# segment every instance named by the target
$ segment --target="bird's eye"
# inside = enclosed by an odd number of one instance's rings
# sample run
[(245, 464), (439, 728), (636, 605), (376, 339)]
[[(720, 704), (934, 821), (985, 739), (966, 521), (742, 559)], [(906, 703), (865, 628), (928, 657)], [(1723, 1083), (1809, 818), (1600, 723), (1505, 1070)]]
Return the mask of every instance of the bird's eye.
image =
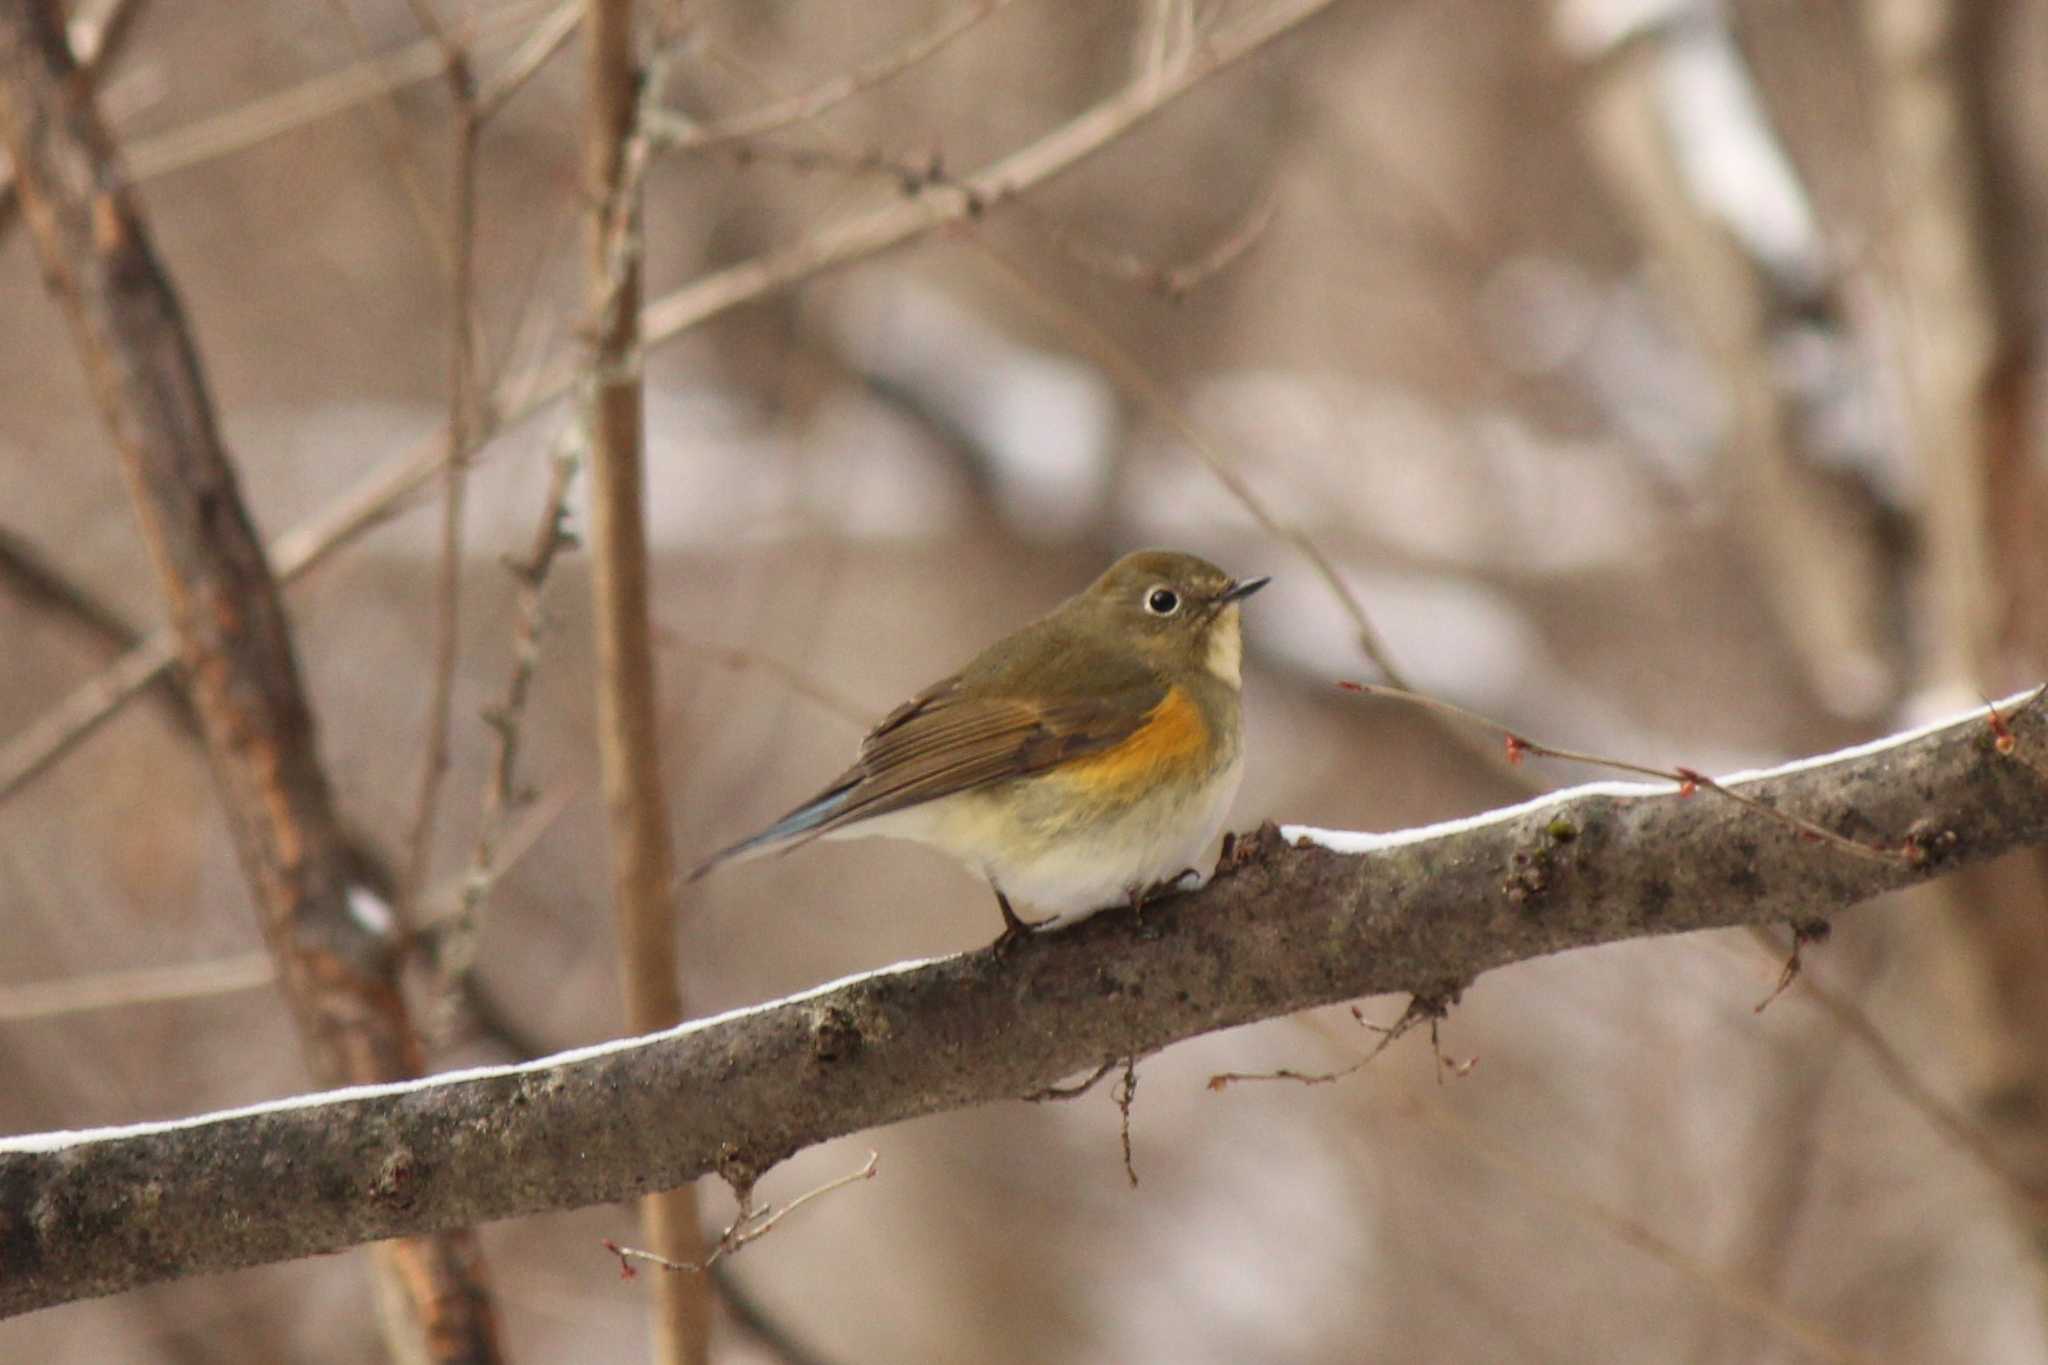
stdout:
[(1173, 615), (1181, 606), (1181, 598), (1175, 591), (1162, 585), (1149, 590), (1145, 599), (1145, 609), (1154, 616), (1166, 617)]

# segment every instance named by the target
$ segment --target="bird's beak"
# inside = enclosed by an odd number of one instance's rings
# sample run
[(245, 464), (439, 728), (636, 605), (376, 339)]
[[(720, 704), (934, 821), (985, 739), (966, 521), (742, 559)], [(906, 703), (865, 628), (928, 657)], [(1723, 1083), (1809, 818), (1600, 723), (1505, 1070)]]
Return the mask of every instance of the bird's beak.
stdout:
[(1237, 601), (1253, 594), (1270, 582), (1270, 576), (1263, 576), (1234, 583), (1218, 598), (1218, 606)]

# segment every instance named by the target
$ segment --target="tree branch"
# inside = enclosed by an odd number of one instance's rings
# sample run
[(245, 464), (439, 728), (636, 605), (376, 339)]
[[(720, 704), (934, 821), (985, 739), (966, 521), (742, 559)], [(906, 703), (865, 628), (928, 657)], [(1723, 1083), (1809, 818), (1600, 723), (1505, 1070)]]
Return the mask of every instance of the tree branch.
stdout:
[[(237, 474), (220, 437), (211, 395), (176, 293), (161, 266), (90, 90), (76, 67), (56, 0), (0, 8), (0, 132), (13, 158), (20, 200), (52, 292), (71, 317), (82, 359), (123, 469), (167, 603), (191, 695), (247, 882), (316, 1082), (387, 1081), (419, 1074), (421, 1055), (398, 990), (388, 903), (344, 835), (317, 752), (314, 721), (302, 687), (281, 596), (241, 497)], [(434, 1359), (495, 1360), (496, 1330), (478, 1247), (471, 1234), (450, 1230), (443, 1236), (394, 1243), (378, 1252), (384, 1279)]]
[[(914, 197), (831, 224), (789, 246), (706, 275), (662, 297), (642, 311), (642, 352), (717, 316), (821, 273), (899, 246), (929, 231), (954, 223), (1065, 171), (1137, 126), (1208, 77), (1240, 61), (1330, 7), (1336, 0), (1286, 0), (1207, 38), (1176, 71), (1127, 88), (971, 176), (933, 183)], [(167, 635), (160, 631), (0, 746), (0, 799), (5, 797), (67, 753), (171, 664), (174, 651)], [(279, 579), (289, 582), (390, 514), (392, 507), (430, 481), (445, 460), (438, 437), (384, 464), (331, 508), (277, 540), (270, 557)], [(479, 446), (573, 390), (581, 366), (561, 363), (501, 384), (478, 418), (476, 441)], [(441, 71), (439, 48), (429, 39), (407, 61), (427, 60), (407, 78), (423, 78)]]
[[(660, 97), (658, 67), (643, 72), (636, 57), (634, 0), (589, 0), (585, 14), (584, 178), (589, 202), (587, 233), (589, 311), (582, 399), (587, 433), (598, 754), (605, 794), (613, 914), (627, 1029), (635, 1034), (667, 1027), (687, 1017), (681, 992), (672, 889), (675, 874), (661, 756), (658, 697), (650, 609), (640, 337), (640, 179), (646, 156), (640, 125), (641, 101)], [(664, 1275), (655, 1282), (649, 1306), (658, 1365), (699, 1365), (710, 1358), (710, 1283), (699, 1275)], [(656, 1254), (675, 1262), (704, 1263), (695, 1190), (684, 1185), (650, 1191), (640, 1201), (642, 1228)]]
[(1139, 929), (1113, 912), (1022, 942), (1001, 959), (986, 951), (890, 967), (768, 1004), (531, 1063), (309, 1097), (176, 1123), (0, 1140), (0, 1315), (180, 1276), (332, 1251), (362, 1241), (619, 1199), (714, 1172), (745, 1182), (802, 1147), (873, 1126), (1035, 1092), (1112, 1057), (1139, 1055), (1192, 1036), (1360, 996), (1403, 990), (1442, 1000), (1494, 967), (1572, 948), (1728, 926), (1808, 920), (2021, 847), (2048, 844), (2048, 784), (2024, 759), (2048, 746), (2048, 708), (2006, 705), (1999, 720), (2011, 754), (1985, 712), (1785, 768), (1727, 780), (1745, 793), (1855, 838), (1912, 844), (1913, 861), (1851, 858), (1736, 804), (1642, 783), (1584, 786), (1469, 820), (1386, 836), (1265, 828), (1208, 887), (1165, 904)]

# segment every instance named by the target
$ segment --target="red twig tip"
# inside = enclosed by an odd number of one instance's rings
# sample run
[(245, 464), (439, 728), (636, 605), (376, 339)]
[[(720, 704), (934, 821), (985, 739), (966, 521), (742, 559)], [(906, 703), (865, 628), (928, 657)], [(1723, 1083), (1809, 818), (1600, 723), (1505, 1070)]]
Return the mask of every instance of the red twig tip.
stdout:
[(618, 1258), (621, 1280), (631, 1280), (637, 1278), (638, 1272), (632, 1265), (624, 1249), (612, 1239), (606, 1238), (601, 1241), (604, 1248)]

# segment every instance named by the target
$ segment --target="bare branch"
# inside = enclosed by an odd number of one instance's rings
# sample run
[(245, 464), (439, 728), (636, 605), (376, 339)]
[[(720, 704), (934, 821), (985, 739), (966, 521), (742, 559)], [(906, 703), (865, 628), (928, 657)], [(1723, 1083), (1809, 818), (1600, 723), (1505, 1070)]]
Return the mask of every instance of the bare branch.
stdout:
[(647, 305), (642, 321), (649, 344), (676, 335), (734, 307), (836, 267), (891, 249), (938, 227), (978, 215), (1069, 168), (1141, 124), (1196, 84), (1246, 57), (1328, 8), (1335, 0), (1284, 0), (1208, 37), (1174, 69), (1128, 87), (1026, 147), (959, 179), (931, 184), (913, 198), (828, 226), (795, 244), (701, 278)]
[(268, 951), (257, 950), (225, 958), (166, 966), (106, 972), (42, 982), (0, 986), (0, 1022), (17, 1023), (124, 1006), (211, 997), (267, 985), (275, 979), (274, 965)]
[[(642, 348), (671, 339), (716, 316), (811, 277), (903, 244), (933, 229), (955, 222), (1064, 171), (1139, 124), (1202, 80), (1240, 60), (1329, 7), (1335, 0), (1288, 0), (1227, 31), (1214, 35), (1176, 71), (1095, 106), (1035, 143), (956, 183), (931, 187), (916, 198), (830, 227), (788, 248), (701, 278), (663, 297), (642, 311)], [(0, 748), (0, 799), (74, 746), (170, 664), (174, 651), (167, 635), (157, 635)], [(288, 582), (389, 515), (392, 508), (435, 476), (444, 456), (423, 446), (388, 463), (342, 500), (273, 544), (271, 558), (278, 577)], [(573, 368), (557, 366), (507, 379), (480, 417), (479, 443), (569, 393), (577, 380)], [(406, 53), (424, 66), (413, 78), (424, 79), (441, 70), (440, 50), (429, 39)]]
[[(585, 27), (584, 181), (589, 200), (587, 231), (587, 336), (580, 387), (588, 447), (598, 756), (604, 784), (613, 913), (627, 1028), (636, 1033), (667, 1027), (685, 1018), (671, 895), (676, 876), (662, 763), (646, 535), (643, 394), (640, 371), (640, 181), (648, 153), (639, 122), (643, 103), (660, 97), (660, 68), (643, 74), (636, 59), (634, 0), (588, 0)], [(656, 1360), (666, 1365), (700, 1365), (709, 1358), (711, 1302), (708, 1283), (698, 1277), (663, 1277), (651, 1304)], [(701, 1256), (694, 1187), (683, 1185), (649, 1192), (640, 1201), (642, 1227), (659, 1255), (678, 1262)]]
[[(79, 80), (56, 0), (0, 9), (0, 130), (14, 161), (21, 201), (52, 291), (69, 315), (106, 426), (119, 455), (167, 603), (212, 765), (247, 880), (313, 1075), (322, 1084), (387, 1081), (419, 1074), (419, 1048), (397, 988), (389, 909), (343, 832), (323, 768), (279, 590), (242, 500), (198, 354), (86, 82)], [(436, 1237), (398, 1242), (378, 1252), (378, 1264), (430, 1351), (478, 1361), (496, 1358), (496, 1325), (474, 1235), (452, 1229)]]
[(1083, 354), (1110, 374), (1117, 384), (1143, 402), (1172, 429), (1240, 505), (1267, 531), (1294, 546), (1305, 557), (1350, 618), (1362, 652), (1379, 671), (1403, 691), (1412, 691), (1356, 595), (1313, 539), (1302, 528), (1279, 522), (1221, 449), (1141, 363), (1084, 315), (1037, 284), (1009, 258), (985, 240), (974, 241), (984, 259), (1038, 311), (1052, 319)]
[(479, 123), (488, 123), (565, 44), (582, 20), (583, 0), (563, 0), (523, 40), (500, 70), (480, 85), (476, 97), (476, 116)]
[[(386, 54), (301, 82), (227, 110), (160, 133), (127, 141), (122, 147), (130, 175), (137, 180), (151, 179), (241, 151), (364, 102), (443, 75), (446, 55), (438, 40), (428, 37)], [(512, 0), (493, 9), (474, 34), (477, 43), (508, 31), (528, 20), (541, 7), (536, 0)]]
[(1585, 1223), (1601, 1229), (1704, 1288), (1716, 1302), (1759, 1323), (1813, 1359), (1844, 1365), (1878, 1365), (1878, 1358), (1850, 1345), (1811, 1319), (1795, 1313), (1751, 1279), (1685, 1251), (1651, 1227), (1556, 1179), (1522, 1154), (1490, 1138), (1447, 1105), (1417, 1103), (1410, 1106), (1420, 1117), (1519, 1187), (1555, 1203)]
[(987, 18), (1008, 6), (1013, 0), (977, 0), (945, 14), (939, 22), (890, 53), (805, 91), (748, 113), (701, 125), (678, 120), (660, 140), (663, 150), (689, 150), (778, 131), (815, 118), (860, 93), (885, 82), (936, 53)]
[(634, 1260), (652, 1263), (667, 1271), (700, 1274), (708, 1270), (722, 1258), (735, 1253), (766, 1234), (800, 1207), (819, 1197), (858, 1182), (873, 1179), (878, 1167), (879, 1153), (870, 1151), (864, 1165), (811, 1189), (781, 1206), (754, 1207), (744, 1202), (738, 1218), (722, 1232), (704, 1263), (680, 1262), (655, 1253), (606, 1241), (605, 1248), (620, 1258), (622, 1272), (630, 1277), (633, 1273), (629, 1263)]
[[(1935, 856), (1922, 867), (1857, 859), (1806, 841), (1732, 803), (1681, 799), (1670, 786), (1604, 783), (1434, 828), (1371, 836), (1267, 828), (1207, 887), (1168, 902), (1137, 927), (1114, 912), (1020, 942), (1000, 959), (988, 951), (900, 965), (761, 1006), (530, 1064), (284, 1102), (186, 1122), (0, 1141), (0, 1313), (15, 1312), (173, 1277), (335, 1250), (365, 1240), (611, 1200), (716, 1172), (758, 1172), (807, 1145), (886, 1123), (1041, 1091), (1110, 1057), (1140, 1056), (1197, 1034), (1392, 990), (1439, 997), (1502, 965), (1573, 948), (1713, 928), (1811, 919), (2025, 846), (2048, 846), (2048, 786), (1997, 751), (1985, 710), (1957, 720), (1725, 784), (1845, 834), (1918, 831)], [(1541, 898), (1512, 901), (1503, 886), (1519, 855), (1544, 857), (1551, 873)], [(2018, 743), (2038, 753), (2048, 742), (2048, 714), (2039, 708), (2007, 721)]]

